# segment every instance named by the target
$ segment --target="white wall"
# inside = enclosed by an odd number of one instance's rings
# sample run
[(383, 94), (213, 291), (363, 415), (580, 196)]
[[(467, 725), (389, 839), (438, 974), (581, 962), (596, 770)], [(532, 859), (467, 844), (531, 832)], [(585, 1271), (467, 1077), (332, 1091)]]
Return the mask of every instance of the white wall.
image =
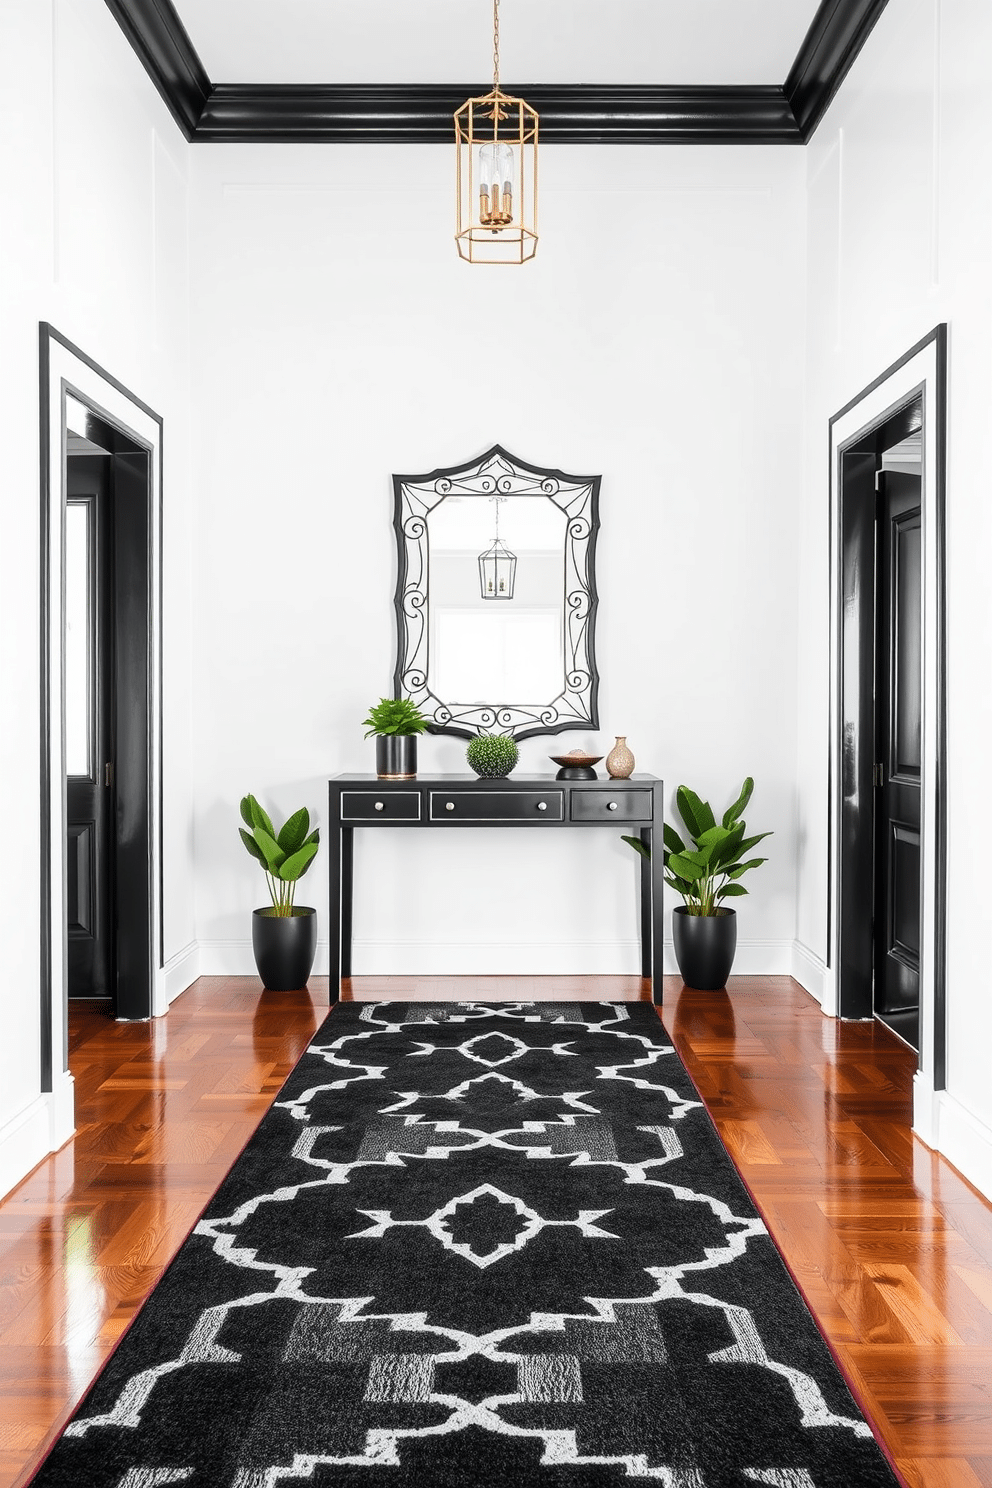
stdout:
[[(603, 476), (598, 564), (602, 732), (525, 741), (520, 770), (551, 770), (547, 751), (626, 734), (641, 768), (696, 787), (723, 809), (748, 772), (757, 778), (752, 823), (776, 831), (749, 900), (742, 901), (738, 971), (789, 971), (795, 927), (795, 769), (798, 471), (801, 454), (804, 306), (804, 153), (790, 148), (543, 149), (540, 248), (535, 263), (514, 271), (471, 267), (458, 261), (452, 238), (453, 152), (446, 147), (197, 146), (193, 151), (194, 460), (196, 475), (196, 898), (203, 971), (250, 970), (249, 910), (264, 900), (264, 884), (237, 840), (237, 800), (249, 788), (281, 814), (305, 802), (325, 820), (328, 775), (375, 768), (359, 724), (369, 703), (390, 690), (394, 658), (392, 472), (418, 472), (472, 457), (498, 441), (525, 460)], [(604, 971), (636, 969), (636, 859), (616, 834), (381, 834), (359, 837), (356, 874), (356, 971)], [(422, 769), (464, 769), (461, 741), (424, 738)], [(300, 896), (326, 913), (326, 854), (321, 854)]]
[(799, 938), (818, 958), (826, 955), (827, 854), (828, 622), (827, 561), (828, 510), (826, 421), (939, 321), (949, 324), (949, 405), (947, 519), (948, 921), (947, 925), (948, 1093), (929, 1113), (916, 1110), (921, 1129), (982, 1187), (992, 1193), (992, 1090), (988, 1078), (988, 1051), (992, 1043), (992, 1011), (982, 930), (988, 914), (984, 891), (984, 855), (974, 819), (986, 772), (992, 709), (988, 675), (992, 656), (992, 602), (984, 560), (992, 530), (988, 495), (992, 482), (992, 449), (988, 436), (992, 389), (992, 135), (987, 107), (987, 67), (992, 48), (992, 11), (983, 0), (908, 0), (887, 7), (806, 153), (809, 297), (805, 474), (802, 525), (799, 720)]
[(39, 434), (38, 322), (46, 319), (165, 419), (165, 794), (166, 802), (165, 955), (168, 960), (193, 940), (193, 917), (190, 873), (189, 506), (187, 148), (102, 0), (5, 0), (0, 10), (0, 54), (9, 60), (0, 99), (0, 438), (5, 453), (0, 600), (1, 776), (7, 784), (4, 812), (8, 848), (0, 857), (0, 899), (4, 916), (3, 1038), (0, 1042), (0, 1193), (47, 1151), (51, 1138), (45, 1101), (40, 1098), (39, 827)]

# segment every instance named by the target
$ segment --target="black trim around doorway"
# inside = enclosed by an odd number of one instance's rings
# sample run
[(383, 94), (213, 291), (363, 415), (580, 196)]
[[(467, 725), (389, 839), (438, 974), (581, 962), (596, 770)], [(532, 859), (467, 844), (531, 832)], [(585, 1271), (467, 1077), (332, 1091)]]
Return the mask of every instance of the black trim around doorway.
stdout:
[[(931, 344), (935, 346), (934, 428), (935, 485), (932, 514), (936, 551), (936, 600), (934, 621), (936, 656), (934, 795), (934, 1009), (934, 1090), (946, 1089), (946, 929), (947, 907), (947, 779), (946, 554), (947, 374), (947, 323), (940, 323), (837, 411), (828, 421), (828, 461), (833, 459), (833, 426)], [(833, 765), (834, 757), (843, 758), (842, 713), (839, 709), (828, 766), (828, 811), (827, 834), (828, 862), (833, 863), (837, 846), (834, 827), (834, 799), (837, 786)], [(839, 459), (872, 429), (886, 422), (915, 395), (903, 393), (886, 409), (851, 436), (837, 453)], [(832, 908), (833, 883), (827, 884), (827, 964), (831, 966), (834, 935)], [(835, 572), (834, 521), (831, 511), (828, 557), (829, 573)], [(837, 604), (837, 594), (831, 594), (831, 607)]]
[[(697, 87), (507, 84), (507, 88), (522, 90), (540, 114), (542, 140), (553, 144), (808, 143), (888, 0), (822, 0), (784, 84), (755, 87)], [(286, 86), (212, 82), (171, 0), (106, 0), (109, 8), (188, 141), (323, 142), (358, 143), (451, 142), (453, 112), (469, 96), (486, 91), (487, 84), (446, 85)]]
[(40, 544), (39, 555), (40, 609), (40, 901), (40, 1091), (47, 1094), (53, 1090), (53, 1070), (51, 896), (51, 767), (50, 652), (51, 619), (49, 602), (51, 564), (50, 541), (51, 472), (49, 391), (51, 327), (43, 323), (40, 328)]
[(947, 325), (942, 323), (935, 330), (937, 345), (935, 430), (936, 444), (936, 562), (937, 566), (936, 625), (937, 716), (936, 724), (935, 795), (935, 852), (936, 870), (934, 1014), (935, 1018), (934, 1089), (946, 1089), (946, 918), (947, 896), (947, 748), (946, 581), (947, 353)]
[[(53, 492), (56, 486), (50, 453), (52, 432), (49, 400), (52, 343), (57, 343), (158, 425), (159, 468), (156, 484), (148, 489), (149, 536), (154, 522), (157, 536), (156, 570), (148, 569), (148, 581), (158, 598), (159, 611), (151, 628), (156, 652), (148, 651), (149, 664), (154, 664), (158, 682), (158, 696), (148, 690), (148, 730), (156, 729), (159, 762), (163, 759), (162, 660), (163, 641), (161, 619), (162, 567), (164, 420), (151, 407), (47, 322), (39, 323), (40, 476), (41, 541), (40, 546), (40, 775), (41, 869), (40, 978), (41, 1092), (50, 1092), (54, 1087), (56, 1059), (53, 1047), (52, 1007), (53, 1003), (51, 918), (52, 914), (52, 768), (51, 651), (53, 619), (49, 604), (53, 561), (50, 546)], [(158, 941), (152, 937), (152, 919), (149, 915), (149, 999), (152, 995), (154, 969), (161, 964), (164, 920), (164, 835), (158, 830)], [(106, 424), (139, 447), (146, 448), (144, 441), (118, 418), (96, 405), (89, 393), (63, 383), (63, 398), (68, 390)], [(162, 772), (160, 768), (158, 797), (154, 805), (162, 822)], [(149, 784), (148, 808), (153, 807)], [(61, 492), (61, 471), (57, 486)]]

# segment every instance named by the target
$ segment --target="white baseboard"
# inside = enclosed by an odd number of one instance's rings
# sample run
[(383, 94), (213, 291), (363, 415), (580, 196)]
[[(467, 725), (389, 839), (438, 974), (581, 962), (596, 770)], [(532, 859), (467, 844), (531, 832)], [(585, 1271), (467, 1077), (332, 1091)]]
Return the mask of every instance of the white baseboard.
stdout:
[(942, 1092), (933, 1092), (927, 1083), (927, 1078), (922, 1071), (917, 1071), (914, 1077), (913, 1092), (913, 1132), (933, 1150), (938, 1150), (939, 1130), (939, 1104)]
[(589, 941), (518, 943), (509, 941), (464, 943), (408, 942), (354, 942), (353, 967), (356, 975), (579, 975), (640, 974), (640, 951), (636, 940), (620, 942)]
[(918, 1073), (914, 1080), (914, 1132), (929, 1146), (940, 1153), (951, 1163), (986, 1197), (992, 1199), (992, 1129), (947, 1091), (934, 1092), (927, 1087), (925, 1075)]
[(53, 1091), (47, 1097), (49, 1104), (49, 1119), (50, 1151), (57, 1151), (75, 1132), (74, 1081), (72, 1074), (68, 1071), (64, 1071), (54, 1076)]
[[(355, 975), (581, 975), (640, 974), (640, 953), (637, 941), (584, 941), (524, 943), (505, 942), (355, 941), (353, 947), (353, 968)], [(794, 949), (792, 941), (743, 941), (738, 944), (733, 973), (740, 975), (793, 975)], [(198, 975), (255, 975), (255, 965), (250, 940), (219, 940), (199, 943), (197, 962)], [(319, 940), (313, 974), (328, 974), (328, 944)], [(677, 973), (673, 944), (665, 942), (663, 962), (665, 973)]]
[[(197, 971), (199, 976), (257, 976), (257, 971), (250, 939), (200, 941), (197, 947)], [(328, 950), (326, 941), (319, 941), (313, 971), (314, 975), (326, 975), (328, 970)]]
[(164, 1006), (155, 1008), (155, 1016), (163, 1014), (176, 998), (190, 986), (201, 974), (199, 944), (194, 941), (166, 961), (163, 966), (161, 982), (164, 996)]
[(56, 1076), (54, 1091), (39, 1095), (0, 1128), (0, 1197), (5, 1196), (45, 1157), (63, 1145), (74, 1133), (74, 1084), (71, 1074), (65, 1072)]
[[(257, 972), (252, 946), (250, 939), (199, 941), (197, 958), (198, 976), (256, 976)], [(327, 975), (329, 966), (328, 943), (324, 940), (318, 940), (313, 975)]]
[(5, 1195), (51, 1150), (51, 1095), (44, 1094), (37, 1097), (24, 1109), (0, 1127), (0, 1194)]
[[(779, 941), (739, 940), (737, 946), (731, 975), (744, 976), (792, 975), (792, 941)], [(666, 973), (678, 973), (673, 943), (666, 941), (664, 952), (664, 969)]]
[[(589, 942), (516, 944), (505, 942), (444, 943), (433, 941), (365, 941), (356, 939), (353, 945), (353, 970), (356, 975), (498, 975), (639, 974), (639, 949), (636, 942)], [(256, 969), (250, 941), (227, 940), (201, 943), (199, 950), (199, 975), (255, 975)], [(327, 975), (329, 965), (328, 942), (319, 939), (313, 971), (315, 975)]]
[(826, 964), (804, 944), (797, 940), (792, 945), (791, 975), (817, 1002), (823, 1011), (833, 1016), (831, 979)]

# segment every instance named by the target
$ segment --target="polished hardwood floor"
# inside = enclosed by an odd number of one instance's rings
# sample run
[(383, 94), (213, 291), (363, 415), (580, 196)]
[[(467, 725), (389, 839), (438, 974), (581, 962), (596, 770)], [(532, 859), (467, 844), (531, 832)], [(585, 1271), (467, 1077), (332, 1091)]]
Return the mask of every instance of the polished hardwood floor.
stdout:
[[(910, 1133), (913, 1055), (881, 1025), (833, 1023), (789, 978), (732, 978), (727, 992), (699, 993), (666, 978), (663, 1018), (820, 1324), (910, 1488), (992, 1488), (992, 1206)], [(236, 1157), (327, 1010), (326, 982), (314, 978), (308, 993), (266, 994), (253, 978), (201, 978), (163, 1018), (146, 1025), (115, 1024), (99, 1009), (73, 1007), (70, 1058), (76, 1082), (78, 1130), (72, 1142), (38, 1166), (0, 1206), (0, 1488), (23, 1484)], [(356, 978), (347, 989), (352, 998), (648, 998), (647, 986), (636, 977), (556, 978)]]

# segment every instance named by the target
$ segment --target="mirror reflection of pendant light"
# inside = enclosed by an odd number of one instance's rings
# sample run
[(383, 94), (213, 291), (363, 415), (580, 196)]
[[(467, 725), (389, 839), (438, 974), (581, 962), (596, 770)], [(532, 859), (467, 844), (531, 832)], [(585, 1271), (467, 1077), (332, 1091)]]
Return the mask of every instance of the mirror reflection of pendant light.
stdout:
[(491, 497), (495, 504), (495, 535), (493, 543), (478, 558), (482, 599), (492, 600), (509, 600), (513, 598), (517, 558), (499, 537), (498, 522), (498, 509), (500, 502), (506, 497)]
[(538, 113), (523, 100), (503, 92), (499, 85), (499, 0), (493, 0), (494, 49), (494, 79), (491, 93), (467, 100), (455, 113), (457, 188), (457, 217), (456, 240), (460, 256), (471, 263), (520, 264), (534, 257), (537, 245), (537, 183)]

